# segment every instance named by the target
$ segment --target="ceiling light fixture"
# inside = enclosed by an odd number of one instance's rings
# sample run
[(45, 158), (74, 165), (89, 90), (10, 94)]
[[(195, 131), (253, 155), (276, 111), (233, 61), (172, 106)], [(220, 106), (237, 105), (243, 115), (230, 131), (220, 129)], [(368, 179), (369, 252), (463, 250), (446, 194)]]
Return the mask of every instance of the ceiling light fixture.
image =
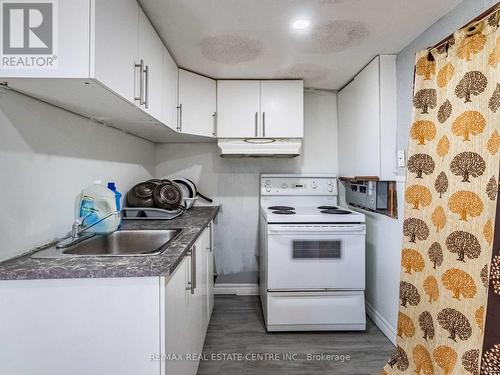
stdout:
[(292, 24), (292, 28), (296, 30), (304, 30), (310, 27), (311, 23), (311, 21), (307, 19), (301, 19), (294, 21)]

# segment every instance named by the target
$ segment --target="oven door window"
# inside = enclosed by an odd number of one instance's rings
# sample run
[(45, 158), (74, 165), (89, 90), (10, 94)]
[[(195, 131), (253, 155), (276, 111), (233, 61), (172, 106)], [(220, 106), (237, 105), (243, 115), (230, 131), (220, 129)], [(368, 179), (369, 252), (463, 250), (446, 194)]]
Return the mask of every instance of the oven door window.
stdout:
[(313, 241), (295, 240), (293, 242), (293, 253), (292, 255), (293, 259), (341, 259), (341, 240), (317, 240)]

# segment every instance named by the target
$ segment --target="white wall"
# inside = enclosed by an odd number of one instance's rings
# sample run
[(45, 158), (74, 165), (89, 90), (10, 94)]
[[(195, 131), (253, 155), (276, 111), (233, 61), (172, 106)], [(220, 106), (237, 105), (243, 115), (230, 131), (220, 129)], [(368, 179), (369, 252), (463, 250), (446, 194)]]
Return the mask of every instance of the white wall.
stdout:
[(0, 195), (1, 199), (0, 220), (0, 261), (18, 255), (67, 232), (70, 228), (73, 220), (75, 200), (81, 189), (97, 179), (116, 182), (120, 191), (125, 192), (138, 180), (150, 178), (155, 174), (154, 144), (111, 128), (105, 127), (70, 113), (18, 94), (0, 89)]
[(158, 145), (156, 150), (157, 176), (183, 176), (193, 179), (202, 193), (214, 198), (215, 203), (222, 204), (222, 210), (219, 216), (215, 240), (215, 253), (217, 269), (220, 276), (217, 282), (232, 283), (253, 283), (257, 281), (258, 259), (258, 241), (259, 177), (260, 173), (338, 173), (336, 94), (328, 92), (306, 92), (304, 101), (305, 135), (302, 156), (290, 159), (280, 159), (266, 158), (260, 159), (244, 158), (240, 159), (224, 158), (218, 157), (216, 144), (170, 144)]

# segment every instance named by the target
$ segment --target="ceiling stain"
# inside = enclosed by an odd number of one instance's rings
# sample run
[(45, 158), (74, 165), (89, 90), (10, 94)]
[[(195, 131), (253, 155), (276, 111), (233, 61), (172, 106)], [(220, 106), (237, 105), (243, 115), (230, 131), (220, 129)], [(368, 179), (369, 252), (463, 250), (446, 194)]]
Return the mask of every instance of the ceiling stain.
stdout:
[(299, 48), (304, 52), (311, 53), (326, 54), (339, 52), (359, 44), (367, 37), (370, 33), (365, 24), (359, 21), (351, 20), (336, 20), (312, 29), (310, 34), (304, 35), (297, 40)]
[(336, 4), (344, 2), (344, 0), (320, 0), (320, 3), (323, 4), (329, 5), (334, 4)]
[(328, 77), (328, 75), (331, 70), (327, 68), (318, 65), (312, 64), (296, 64), (291, 67), (286, 74), (294, 78), (300, 78), (307, 82), (313, 82), (322, 80)]
[(207, 37), (202, 40), (199, 45), (203, 56), (209, 60), (228, 65), (235, 65), (239, 63), (250, 61), (255, 59), (262, 53), (263, 49), (262, 43), (258, 40), (236, 35), (227, 34), (217, 36)]
[[(343, 3), (348, 2), (348, 0), (319, 0), (321, 5), (330, 5), (339, 4)], [(359, 1), (357, 0), (349, 0), (349, 3), (350, 2)]]

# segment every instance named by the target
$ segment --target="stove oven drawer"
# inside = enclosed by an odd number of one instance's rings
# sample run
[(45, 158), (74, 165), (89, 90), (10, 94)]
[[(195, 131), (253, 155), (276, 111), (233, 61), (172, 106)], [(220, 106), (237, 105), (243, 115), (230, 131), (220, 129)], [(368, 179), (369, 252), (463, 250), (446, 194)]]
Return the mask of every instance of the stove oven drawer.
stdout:
[(364, 295), (362, 291), (344, 292), (300, 292), (288, 293), (284, 292), (268, 293), (268, 317), (267, 322), (268, 326), (298, 326), (306, 329), (310, 326), (320, 329), (335, 326), (334, 329), (363, 329), (366, 322), (365, 314)]
[(363, 226), (361, 231), (346, 231), (338, 233), (318, 233), (311, 231), (306, 231), (298, 233), (276, 232), (269, 232), (267, 258), (268, 264), (267, 271), (268, 291), (298, 291), (323, 289), (346, 290), (365, 290), (365, 235)]

